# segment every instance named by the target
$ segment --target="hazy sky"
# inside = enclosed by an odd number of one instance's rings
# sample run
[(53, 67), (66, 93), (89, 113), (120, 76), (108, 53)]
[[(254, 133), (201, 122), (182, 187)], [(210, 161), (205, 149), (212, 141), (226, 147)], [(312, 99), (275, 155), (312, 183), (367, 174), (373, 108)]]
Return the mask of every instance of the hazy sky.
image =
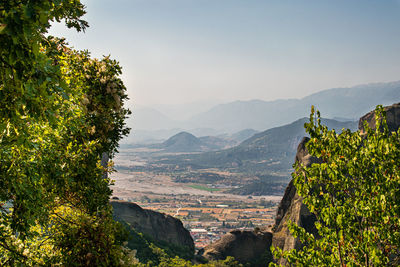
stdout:
[(123, 77), (133, 104), (138, 105), (171, 104), (210, 100), (223, 102), (254, 99), (273, 100), (280, 98), (298, 98), (323, 89), (349, 86), (366, 83), (400, 80), (400, 1), (390, 0), (175, 0), (88, 0), (83, 2), (87, 7), (86, 19), (90, 25), (86, 32), (78, 34), (59, 25), (53, 27), (51, 34), (65, 37), (76, 49), (88, 49), (96, 57), (110, 54), (122, 64), (124, 73)]

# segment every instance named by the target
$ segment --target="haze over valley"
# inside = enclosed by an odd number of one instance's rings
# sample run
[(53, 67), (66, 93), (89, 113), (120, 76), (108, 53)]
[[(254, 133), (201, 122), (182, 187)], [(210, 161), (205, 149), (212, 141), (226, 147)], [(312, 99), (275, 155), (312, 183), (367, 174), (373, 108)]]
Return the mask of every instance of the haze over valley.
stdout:
[[(133, 114), (127, 123), (132, 129), (131, 134), (121, 142), (126, 144), (162, 141), (182, 131), (186, 131), (198, 137), (210, 135), (214, 136), (223, 135), (230, 135), (245, 129), (250, 129), (261, 131), (293, 122), (298, 119), (309, 116), (311, 104), (319, 109), (323, 117), (343, 121), (354, 121), (367, 112), (375, 108), (377, 104), (388, 105), (393, 104), (400, 96), (400, 81), (385, 83), (375, 83), (345, 88), (336, 88), (324, 90), (298, 99), (286, 99), (271, 101), (256, 100), (231, 102), (214, 105), (205, 102), (201, 105), (181, 105), (161, 106), (158, 111), (156, 107), (141, 107), (133, 109)], [(193, 114), (190, 118), (182, 119), (177, 114)], [(169, 112), (172, 108), (175, 112)]]
[[(268, 101), (257, 100), (232, 102), (218, 105), (183, 120), (173, 119), (155, 109), (143, 108), (137, 110), (128, 122), (134, 133), (124, 140), (114, 161), (117, 172), (112, 175), (116, 181), (113, 187), (115, 197), (138, 203), (142, 206), (164, 212), (179, 217), (188, 229), (205, 228), (217, 229), (211, 237), (194, 235), (196, 248), (201, 248), (218, 239), (229, 230), (221, 226), (222, 221), (234, 227), (267, 227), (272, 225), (275, 211), (291, 178), (292, 168), (298, 145), (306, 135), (304, 124), (309, 121), (308, 115), (313, 104), (321, 111), (323, 125), (340, 133), (344, 128), (355, 132), (358, 128), (358, 117), (382, 103), (386, 105), (400, 100), (400, 82), (391, 82), (325, 90), (299, 99)], [(263, 218), (255, 214), (240, 221), (238, 216), (229, 217), (209, 216), (206, 211), (214, 205), (223, 205), (228, 213), (236, 214), (245, 205), (248, 209), (270, 210)], [(205, 209), (200, 221), (192, 221), (185, 211), (190, 201), (192, 206)], [(195, 113), (197, 106), (187, 113)], [(164, 112), (170, 114), (164, 107)]]
[(400, 0), (341, 0), (331, 1), (309, 0), (270, 1), (260, 0), (68, 0), (46, 1), (21, 0), (0, 2), (0, 266), (242, 267), (315, 266), (400, 266)]

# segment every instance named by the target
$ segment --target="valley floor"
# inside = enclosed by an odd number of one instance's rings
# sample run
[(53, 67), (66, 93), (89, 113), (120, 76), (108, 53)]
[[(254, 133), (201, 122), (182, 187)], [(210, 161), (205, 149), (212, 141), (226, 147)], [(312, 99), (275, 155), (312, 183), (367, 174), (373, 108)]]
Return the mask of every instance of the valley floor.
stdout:
[(201, 248), (218, 239), (223, 235), (233, 229), (245, 229), (252, 230), (256, 227), (267, 228), (273, 224), (276, 213), (277, 206), (282, 196), (247, 196), (225, 193), (221, 190), (215, 188), (217, 191), (210, 190), (212, 185), (195, 186), (185, 183), (178, 183), (173, 181), (173, 178), (163, 174), (156, 174), (148, 172), (135, 172), (124, 170), (113, 173), (112, 178), (116, 183), (112, 186), (113, 192), (113, 196), (123, 200), (135, 202), (144, 208), (150, 209), (165, 213), (178, 218), (182, 221), (186, 228), (190, 231), (195, 242), (196, 248)]

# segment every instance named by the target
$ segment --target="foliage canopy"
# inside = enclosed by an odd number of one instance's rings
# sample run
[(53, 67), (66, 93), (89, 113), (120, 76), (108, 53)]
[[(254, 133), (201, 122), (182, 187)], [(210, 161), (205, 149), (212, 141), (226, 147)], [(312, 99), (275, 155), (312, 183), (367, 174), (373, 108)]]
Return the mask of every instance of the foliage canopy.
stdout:
[(290, 265), (314, 266), (398, 266), (400, 256), (400, 134), (400, 129), (396, 132), (389, 132), (383, 107), (379, 106), (375, 109), (376, 122), (376, 129), (371, 129), (365, 121), (364, 126), (365, 132), (345, 130), (340, 134), (321, 125), (320, 114), (312, 109), (310, 120), (305, 126), (311, 138), (307, 144), (307, 148), (310, 154), (321, 159), (322, 163), (316, 163), (307, 168), (298, 163), (294, 164), (296, 170), (293, 174), (294, 183), (305, 204), (317, 217), (316, 227), (318, 231), (318, 237), (314, 236), (292, 222), (289, 229), (304, 245), (302, 249), (283, 252), (275, 247), (275, 256), (284, 257)]
[(122, 106), (127, 99), (126, 90), (120, 78), (121, 68), (116, 61), (106, 57), (102, 59), (92, 59), (88, 51), (76, 51), (68, 47), (63, 40), (45, 36), (52, 21), (65, 21), (66, 25), (79, 31), (84, 30), (89, 24), (80, 18), (85, 14), (84, 6), (77, 0), (63, 0), (45, 1), (22, 0), (18, 1), (0, 1), (0, 229), (0, 265), (66, 265), (70, 266), (93, 265), (121, 265), (132, 258), (121, 246), (122, 227), (112, 220), (110, 207), (108, 202), (111, 192), (109, 186), (111, 182), (103, 173), (111, 171), (111, 166), (105, 168), (100, 165), (100, 159), (105, 152), (111, 158), (117, 150), (119, 140), (129, 132), (123, 121), (130, 112)]

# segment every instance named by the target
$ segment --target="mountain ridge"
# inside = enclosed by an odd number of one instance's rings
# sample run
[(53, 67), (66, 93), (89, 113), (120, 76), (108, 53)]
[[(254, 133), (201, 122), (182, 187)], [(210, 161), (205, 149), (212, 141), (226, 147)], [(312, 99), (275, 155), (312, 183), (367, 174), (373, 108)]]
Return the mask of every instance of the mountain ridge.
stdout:
[[(304, 127), (304, 123), (308, 121), (308, 118), (304, 117), (293, 122), (282, 126), (272, 128), (256, 134), (240, 143), (239, 145), (226, 149), (215, 151), (205, 152), (198, 154), (172, 156), (167, 159), (163, 159), (163, 162), (168, 164), (178, 162), (183, 166), (189, 166), (193, 168), (221, 168), (235, 170), (233, 169), (249, 172), (262, 173), (267, 169), (271, 172), (279, 170), (285, 170), (290, 171), (293, 157), (294, 157), (297, 145), (302, 138), (306, 135)], [(345, 122), (322, 118), (321, 121), (331, 129), (333, 128), (339, 131), (343, 128), (354, 130), (357, 129), (357, 121)]]
[[(374, 109), (377, 104), (388, 105), (400, 100), (400, 81), (384, 83), (372, 83), (350, 87), (326, 89), (297, 99), (279, 99), (271, 101), (267, 101), (256, 99), (246, 101), (240, 100), (217, 105), (206, 111), (193, 116), (190, 119), (182, 121), (174, 120), (153, 109), (145, 109), (134, 111), (133, 117), (128, 123), (136, 132), (146, 128), (151, 131), (176, 128), (182, 131), (188, 131), (193, 133), (193, 129), (209, 129), (208, 132), (213, 132), (213, 135), (222, 134), (231, 134), (249, 128), (260, 131), (287, 124), (292, 122), (300, 117), (308, 117), (311, 105), (316, 106), (324, 118), (340, 118), (343, 120), (356, 120), (361, 116), (369, 111)], [(147, 133), (153, 139), (164, 139), (165, 135), (160, 135)], [(147, 114), (152, 119), (146, 119)], [(134, 135), (131, 138), (135, 139)]]
[[(204, 113), (195, 116), (190, 119), (204, 126), (219, 129), (224, 129), (227, 131), (238, 131), (245, 128), (252, 128), (256, 130), (264, 130), (291, 122), (299, 117), (308, 116), (312, 104), (320, 110), (322, 115), (326, 118), (340, 117), (355, 120), (379, 104), (386, 105), (393, 103), (396, 99), (400, 100), (400, 81), (385, 83), (374, 83), (363, 85), (359, 85), (352, 87), (327, 89), (312, 94), (299, 99), (280, 99), (272, 101), (255, 100), (243, 101), (236, 101), (219, 105)], [(191, 125), (193, 128), (196, 124)], [(273, 116), (265, 116), (270, 114)]]

